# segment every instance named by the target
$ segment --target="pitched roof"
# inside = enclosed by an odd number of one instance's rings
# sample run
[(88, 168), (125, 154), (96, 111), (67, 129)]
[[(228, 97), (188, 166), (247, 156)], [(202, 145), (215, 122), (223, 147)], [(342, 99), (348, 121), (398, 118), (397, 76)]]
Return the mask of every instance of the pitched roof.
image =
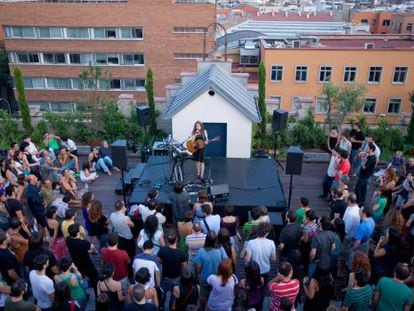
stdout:
[(183, 87), (179, 92), (170, 102), (166, 112), (166, 117), (170, 118), (196, 99), (198, 97), (207, 90), (212, 89), (223, 97), (226, 101), (230, 103), (243, 114), (254, 122), (259, 122), (261, 119), (256, 102), (255, 97), (240, 83), (238, 81), (215, 64), (214, 64), (196, 78)]

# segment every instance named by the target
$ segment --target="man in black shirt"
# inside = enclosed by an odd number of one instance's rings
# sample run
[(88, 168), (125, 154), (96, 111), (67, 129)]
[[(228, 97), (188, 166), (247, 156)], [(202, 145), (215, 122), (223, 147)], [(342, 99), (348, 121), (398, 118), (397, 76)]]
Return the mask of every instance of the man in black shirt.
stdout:
[(182, 269), (187, 267), (187, 258), (185, 254), (181, 249), (177, 249), (177, 235), (175, 231), (170, 231), (165, 236), (168, 246), (164, 247), (161, 247), (157, 255), (159, 260), (162, 264), (162, 270), (161, 287), (164, 291), (164, 298), (161, 304), (162, 307), (167, 302), (165, 311), (169, 305), (169, 301), (164, 301), (166, 300), (167, 292), (172, 292), (174, 286), (179, 284), (179, 280), (181, 273)]
[(357, 156), (362, 145), (365, 140), (365, 136), (364, 134), (361, 130), (361, 124), (357, 121), (353, 126), (353, 128), (350, 132), (350, 140), (352, 144), (352, 149), (350, 159), (351, 164), (353, 168), (356, 168), (356, 156)]
[(330, 219), (332, 220), (336, 218), (340, 218), (343, 219), (344, 214), (348, 204), (344, 198), (343, 195), (343, 190), (339, 189), (335, 189), (333, 192), (333, 200), (334, 200), (331, 206)]
[(153, 304), (146, 302), (145, 295), (146, 290), (145, 289), (143, 285), (139, 284), (138, 284), (134, 286), (132, 294), (132, 302), (128, 304), (126, 304), (123, 310), (124, 311), (156, 311), (157, 309)]
[(29, 175), (28, 179), (29, 182), (26, 188), (25, 195), (27, 200), (27, 204), (34, 217), (37, 221), (39, 229), (39, 231), (43, 233), (43, 236), (46, 236), (47, 232), (46, 231), (46, 212), (43, 198), (40, 192), (40, 188), (38, 184), (38, 178), (34, 175)]
[(374, 153), (376, 146), (372, 143), (368, 143), (367, 153), (368, 155), (365, 162), (363, 162), (361, 168), (356, 184), (355, 189), (355, 193), (357, 197), (357, 202), (360, 207), (365, 204), (366, 195), (367, 191), (368, 185), (369, 180), (374, 172), (376, 166), (377, 160)]
[(11, 218), (17, 217), (20, 221), (21, 223), (26, 222), (25, 220), (25, 216), (23, 213), (23, 207), (22, 203), (18, 200), (16, 198), (16, 188), (14, 185), (10, 184), (6, 187), (5, 192), (7, 196), (7, 200), (5, 202), (6, 207), (10, 217)]
[(8, 248), (10, 240), (8, 236), (4, 231), (0, 230), (0, 271), (3, 278), (7, 283), (10, 286), (17, 280), (20, 278), (19, 271), (20, 271), (19, 264), (16, 258), (12, 252)]

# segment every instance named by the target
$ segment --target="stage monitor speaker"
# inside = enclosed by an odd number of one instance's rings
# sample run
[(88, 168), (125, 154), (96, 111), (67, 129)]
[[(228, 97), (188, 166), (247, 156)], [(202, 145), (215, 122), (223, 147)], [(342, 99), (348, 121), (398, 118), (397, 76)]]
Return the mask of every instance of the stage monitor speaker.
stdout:
[(272, 130), (275, 132), (278, 132), (283, 130), (286, 129), (287, 125), (288, 117), (288, 112), (281, 109), (275, 109), (273, 112), (272, 126)]
[(128, 161), (127, 156), (127, 144), (126, 140), (118, 140), (111, 144), (110, 148), (112, 161), (113, 161), (113, 166), (122, 169), (127, 169), (127, 165)]
[(140, 105), (136, 106), (136, 112), (138, 126), (139, 125), (144, 127), (150, 125), (151, 120), (150, 111), (150, 107), (147, 105)]
[(217, 202), (218, 201), (225, 200), (228, 198), (229, 194), (229, 185), (227, 184), (219, 184), (217, 185), (211, 185), (209, 188), (209, 192), (211, 196), (213, 201)]
[(301, 175), (302, 173), (302, 166), (304, 153), (302, 149), (298, 146), (289, 146), (287, 154), (286, 169), (285, 173), (289, 175)]

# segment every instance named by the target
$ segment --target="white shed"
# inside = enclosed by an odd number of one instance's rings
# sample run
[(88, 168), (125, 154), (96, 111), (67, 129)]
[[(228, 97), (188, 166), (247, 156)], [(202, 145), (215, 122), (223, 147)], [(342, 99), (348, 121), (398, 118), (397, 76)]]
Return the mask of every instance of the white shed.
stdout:
[(210, 139), (218, 137), (218, 141), (208, 145), (206, 151), (208, 156), (236, 158), (249, 158), (251, 153), (252, 128), (254, 123), (260, 122), (261, 119), (255, 96), (247, 90), (247, 83), (243, 83), (240, 79), (227, 72), (217, 63), (212, 64), (206, 68), (205, 62), (202, 67), (204, 71), (187, 83), (170, 99), (166, 113), (166, 117), (172, 119), (172, 136), (179, 141), (184, 141), (190, 136), (194, 122), (198, 120), (205, 124)]

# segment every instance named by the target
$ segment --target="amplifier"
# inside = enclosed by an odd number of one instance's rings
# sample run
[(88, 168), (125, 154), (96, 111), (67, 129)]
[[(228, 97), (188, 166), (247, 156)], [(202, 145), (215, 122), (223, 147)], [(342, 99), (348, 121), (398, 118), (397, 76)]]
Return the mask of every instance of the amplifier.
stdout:
[(213, 202), (222, 201), (227, 200), (229, 196), (229, 185), (227, 184), (219, 184), (217, 185), (211, 185), (209, 188), (209, 194), (211, 197)]

